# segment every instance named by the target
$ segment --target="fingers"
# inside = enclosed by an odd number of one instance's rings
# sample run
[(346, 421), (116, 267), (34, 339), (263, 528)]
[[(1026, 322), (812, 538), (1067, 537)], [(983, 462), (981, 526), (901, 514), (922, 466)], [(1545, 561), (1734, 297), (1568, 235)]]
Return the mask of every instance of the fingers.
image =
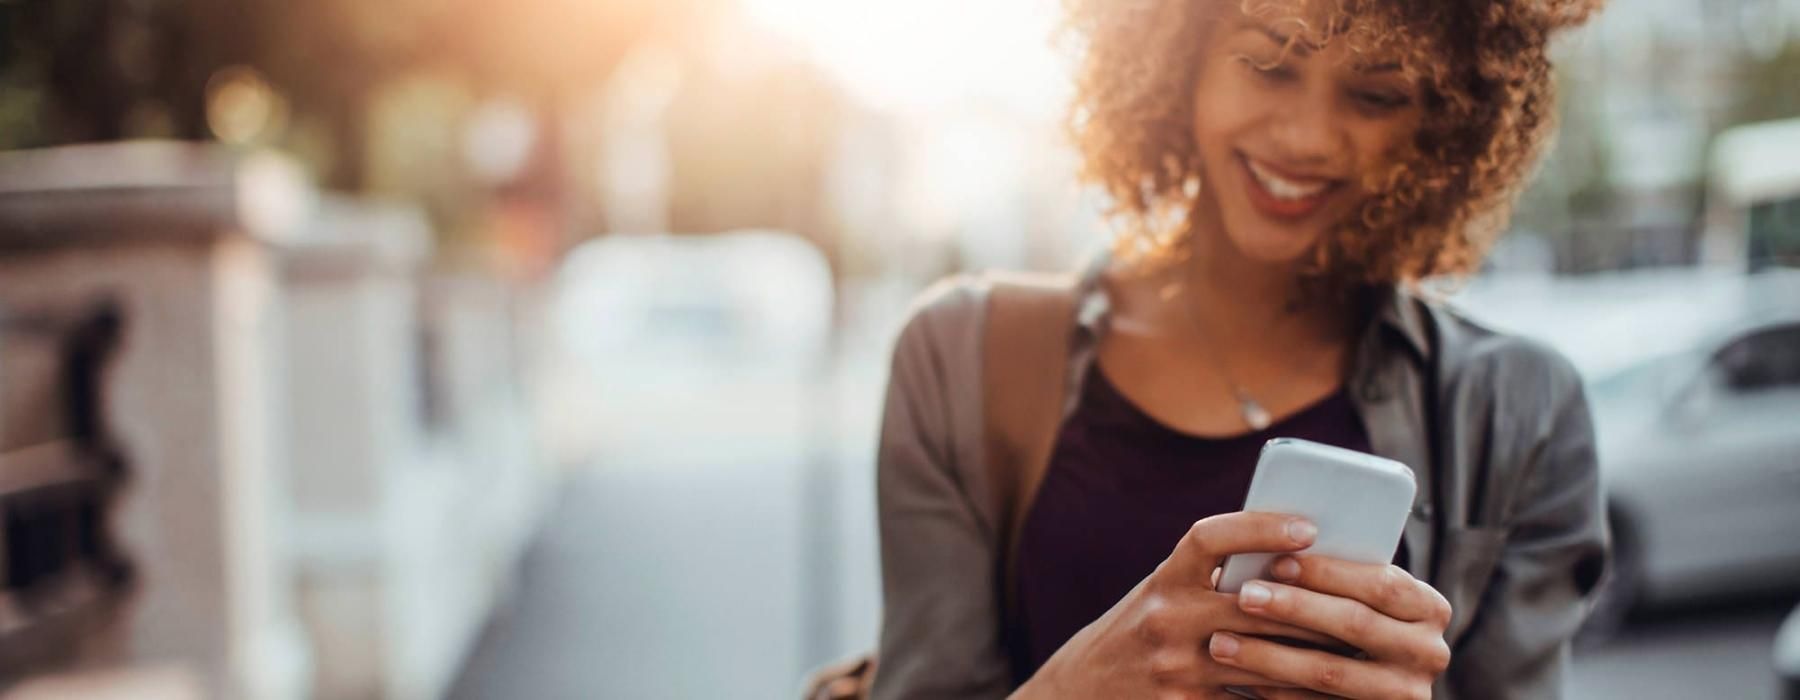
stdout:
[(1252, 689), (1260, 700), (1329, 700), (1334, 697), (1306, 689), (1294, 688), (1261, 687)]
[(1267, 641), (1220, 632), (1214, 636), (1208, 647), (1212, 657), (1225, 665), (1254, 672), (1281, 684), (1290, 684), (1328, 695), (1355, 699), (1370, 698), (1424, 699), (1430, 697), (1430, 681), (1407, 675), (1395, 668), (1312, 650), (1298, 649)]
[(1318, 630), (1297, 625), (1270, 617), (1265, 617), (1249, 611), (1233, 610), (1231, 614), (1209, 621), (1208, 629), (1223, 629), (1238, 633), (1266, 638), (1287, 639), (1329, 647), (1346, 645), (1344, 641)]
[(1243, 553), (1277, 553), (1294, 552), (1311, 545), (1317, 533), (1316, 527), (1303, 518), (1269, 513), (1238, 512), (1212, 516), (1196, 522), (1176, 545), (1171, 555), (1159, 566), (1155, 577), (1176, 583), (1210, 588), (1213, 571), (1225, 556)]
[(1226, 686), (1283, 686), (1287, 684), (1263, 677), (1251, 671), (1222, 664), (1211, 656), (1207, 647), (1207, 637), (1203, 636), (1181, 643), (1163, 645), (1148, 651), (1141, 658), (1149, 675), (1157, 686), (1167, 688), (1183, 688), (1197, 690), (1216, 689)]
[(1297, 586), (1330, 595), (1359, 601), (1389, 617), (1403, 621), (1429, 623), (1441, 630), (1448, 626), (1452, 607), (1440, 593), (1397, 566), (1382, 564), (1362, 564), (1326, 557), (1306, 555), (1280, 557), (1271, 568), (1275, 578)]
[(1196, 645), (1193, 651), (1197, 661), (1187, 664), (1178, 660), (1162, 661), (1155, 657), (1150, 658), (1151, 677), (1159, 687), (1170, 688), (1211, 689), (1239, 686), (1285, 687), (1289, 685), (1260, 675), (1255, 672), (1222, 664), (1212, 658), (1201, 645)]
[(1422, 623), (1409, 623), (1390, 617), (1360, 601), (1278, 583), (1250, 582), (1245, 585), (1238, 598), (1239, 606), (1252, 614), (1318, 631), (1344, 641), (1379, 660), (1394, 662), (1435, 675), (1449, 664), (1450, 650), (1441, 635), (1441, 629)]
[(1225, 629), (1244, 634), (1268, 637), (1284, 637), (1322, 645), (1332, 645), (1341, 643), (1316, 630), (1300, 627), (1281, 620), (1254, 614), (1240, 608), (1236, 595), (1189, 589), (1179, 589), (1156, 595), (1145, 601), (1132, 623), (1134, 636), (1154, 646), (1181, 649), (1199, 649), (1214, 630)]

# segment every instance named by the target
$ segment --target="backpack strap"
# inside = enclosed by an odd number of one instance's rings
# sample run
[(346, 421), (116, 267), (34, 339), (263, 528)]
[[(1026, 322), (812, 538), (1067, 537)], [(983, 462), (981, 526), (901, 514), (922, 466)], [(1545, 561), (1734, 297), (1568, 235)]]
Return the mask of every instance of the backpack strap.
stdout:
[(1020, 532), (1031, 503), (1044, 476), (1061, 421), (1066, 389), (1066, 363), (1074, 321), (1076, 276), (1069, 274), (990, 273), (983, 340), (982, 384), (985, 462), (998, 520), (1001, 570), (1000, 589), (1004, 619), (1010, 629), (1016, 614), (1016, 564)]
[[(1076, 279), (1073, 275), (989, 273), (982, 346), (983, 447), (1002, 546), (998, 563), (1003, 569), (999, 583), (1003, 620), (1009, 629), (1016, 618), (1015, 571), (1019, 531), (1047, 467), (1062, 413), (1069, 334), (1073, 328)], [(803, 687), (805, 700), (866, 700), (880, 664), (873, 654), (865, 654), (818, 670)]]

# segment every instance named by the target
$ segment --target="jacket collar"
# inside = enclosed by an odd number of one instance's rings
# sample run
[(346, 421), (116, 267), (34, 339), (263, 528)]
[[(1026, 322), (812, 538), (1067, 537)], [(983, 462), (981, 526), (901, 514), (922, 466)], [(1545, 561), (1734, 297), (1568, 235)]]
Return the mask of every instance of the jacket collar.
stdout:
[(1390, 284), (1377, 287), (1373, 290), (1372, 322), (1395, 333), (1403, 339), (1419, 360), (1428, 360), (1432, 351), (1425, 312), (1414, 292), (1399, 285)]
[[(1372, 289), (1370, 325), (1387, 330), (1399, 337), (1421, 362), (1429, 359), (1432, 346), (1429, 340), (1428, 322), (1414, 292), (1397, 285), (1383, 285)], [(1076, 320), (1078, 333), (1090, 340), (1103, 335), (1110, 319), (1111, 301), (1103, 281), (1103, 274), (1112, 261), (1111, 251), (1103, 249), (1091, 256), (1084, 265), (1076, 286)], [(1375, 328), (1364, 328), (1362, 335), (1367, 337)]]

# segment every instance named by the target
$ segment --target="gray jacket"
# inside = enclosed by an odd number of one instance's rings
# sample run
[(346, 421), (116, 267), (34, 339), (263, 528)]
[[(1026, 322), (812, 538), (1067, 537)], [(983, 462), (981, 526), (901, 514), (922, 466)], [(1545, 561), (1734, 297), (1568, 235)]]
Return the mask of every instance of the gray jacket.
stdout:
[[(1384, 295), (1359, 341), (1348, 386), (1376, 453), (1415, 467), (1419, 493), (1404, 533), (1412, 572), (1445, 594), (1456, 612), (1446, 634), (1455, 655), (1434, 693), (1439, 698), (1561, 698), (1574, 634), (1605, 565), (1608, 543), (1589, 410), (1577, 372), (1561, 355), (1538, 343), (1495, 332), (1401, 290)], [(938, 283), (918, 301), (894, 348), (878, 455), (878, 491), (884, 611), (873, 700), (1005, 697), (1011, 690), (1011, 670), (1002, 640), (996, 517), (982, 458), (981, 346), (987, 286), (980, 278), (960, 277)], [(1110, 302), (1100, 279), (1103, 256), (1080, 278), (1062, 416), (1069, 416), (1108, 323)]]

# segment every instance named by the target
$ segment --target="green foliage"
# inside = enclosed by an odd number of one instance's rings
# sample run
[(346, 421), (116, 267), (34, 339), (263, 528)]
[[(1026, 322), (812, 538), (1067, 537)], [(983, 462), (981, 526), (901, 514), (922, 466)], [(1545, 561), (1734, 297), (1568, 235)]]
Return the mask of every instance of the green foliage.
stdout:
[(1729, 122), (1733, 124), (1760, 122), (1800, 116), (1800, 41), (1789, 40), (1780, 50), (1765, 60), (1746, 59), (1737, 69), (1739, 93), (1729, 114)]

